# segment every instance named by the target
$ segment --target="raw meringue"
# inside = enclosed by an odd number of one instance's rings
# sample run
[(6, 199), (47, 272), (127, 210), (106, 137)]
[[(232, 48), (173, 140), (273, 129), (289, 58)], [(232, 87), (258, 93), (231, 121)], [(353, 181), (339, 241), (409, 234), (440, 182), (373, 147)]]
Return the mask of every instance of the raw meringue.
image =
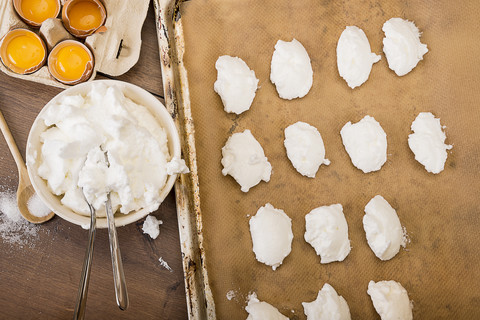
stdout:
[(272, 167), (264, 153), (262, 146), (260, 144), (254, 137), (248, 129), (243, 132), (233, 134), (227, 141), (225, 145), (222, 149), (222, 153), (223, 157), (221, 161), (223, 167), (222, 174), (225, 175), (229, 174), (240, 184), (242, 192), (248, 192), (250, 188), (256, 185), (262, 180), (268, 182), (270, 178)]
[(365, 231), (368, 244), (377, 257), (382, 260), (389, 260), (395, 256), (399, 251), (401, 245), (405, 246), (406, 237), (404, 235), (400, 221), (396, 212), (382, 196), (378, 195), (371, 199), (365, 207), (365, 214), (363, 218), (363, 226)]
[(217, 70), (217, 79), (214, 85), (214, 89), (220, 96), (226, 112), (240, 114), (249, 109), (254, 99), (259, 80), (255, 77), (255, 72), (249, 68), (247, 64), (240, 58), (226, 55), (218, 57), (215, 66)]
[(389, 281), (380, 281), (376, 283), (373, 281), (369, 281), (367, 292), (370, 296), (375, 309), (380, 316), (382, 320), (413, 320), (412, 309), (412, 305), (409, 299), (407, 292), (400, 283), (391, 280)]
[(251, 235), (253, 244), (253, 251), (258, 261), (264, 263), (269, 266), (274, 270), (281, 265), (285, 257), (289, 255), (291, 251), (291, 246), (293, 238), (292, 225), (291, 220), (283, 210), (274, 208), (271, 204), (267, 203), (266, 205), (258, 210), (255, 216), (251, 217), (249, 222)]
[(446, 136), (442, 129), (439, 118), (435, 118), (433, 114), (429, 112), (421, 112), (412, 123), (411, 128), (414, 133), (409, 135), (408, 142), (409, 147), (415, 155), (415, 159), (423, 165), (427, 171), (432, 173), (437, 174), (444, 170), (444, 166), (447, 158), (447, 150), (451, 149), (452, 145), (445, 145)]
[(427, 46), (420, 42), (420, 32), (413, 22), (401, 19), (402, 18), (392, 18), (385, 22), (382, 29), (385, 33), (385, 37), (383, 40), (383, 50), (386, 56), (388, 63), (390, 69), (394, 71), (399, 76), (405, 75), (413, 69), (428, 51)]
[(334, 288), (329, 284), (325, 283), (322, 289), (318, 293), (316, 300), (308, 303), (303, 301), (302, 303), (307, 320), (351, 320), (350, 310), (346, 301), (343, 297), (338, 295)]
[(306, 50), (300, 42), (294, 39), (290, 42), (286, 42), (281, 40), (278, 40), (275, 46), (275, 50), (272, 57), (270, 79), (272, 83), (276, 85), (276, 89), (280, 97), (281, 98), (290, 100), (296, 98), (302, 98), (308, 93), (313, 83), (313, 72), (309, 56)]
[(381, 56), (371, 52), (370, 44), (363, 30), (355, 26), (347, 26), (339, 38), (337, 46), (337, 65), (340, 76), (347, 82), (348, 86), (352, 89), (361, 85), (367, 80), (372, 69), (372, 65), (380, 60)]
[(349, 122), (342, 128), (340, 133), (346, 150), (349, 155), (354, 166), (366, 173), (380, 170), (387, 158), (387, 142), (386, 133), (377, 121), (372, 117), (367, 115), (357, 123), (353, 124)]
[(321, 164), (329, 165), (330, 161), (325, 158), (325, 147), (321, 136), (316, 128), (304, 122), (296, 122), (285, 129), (285, 138), (284, 143), (287, 153), (287, 155), (292, 164), (299, 173), (313, 179)]
[(266, 302), (258, 300), (256, 293), (251, 293), (248, 298), (248, 305), (244, 308), (249, 314), (246, 320), (288, 320), (288, 318), (281, 314), (278, 309), (274, 307)]
[(341, 204), (336, 204), (332, 205), (319, 207), (313, 210), (305, 216), (306, 224), (306, 231), (304, 235), (305, 241), (312, 245), (316, 252), (321, 258), (321, 263), (328, 263), (336, 261), (343, 261), (349, 253), (351, 249), (348, 237), (348, 227)]

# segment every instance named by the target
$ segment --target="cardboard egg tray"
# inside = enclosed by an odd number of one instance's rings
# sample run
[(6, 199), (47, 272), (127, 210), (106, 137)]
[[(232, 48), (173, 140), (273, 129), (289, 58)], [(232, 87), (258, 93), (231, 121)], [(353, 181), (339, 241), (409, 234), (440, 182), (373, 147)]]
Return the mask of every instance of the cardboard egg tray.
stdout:
[[(148, 0), (135, 1), (135, 6), (128, 0), (103, 0), (107, 15), (105, 23), (106, 31), (102, 33), (95, 33), (87, 37), (84, 42), (91, 50), (95, 59), (94, 69), (92, 75), (88, 81), (95, 79), (97, 71), (112, 76), (122, 75), (135, 65), (139, 57), (141, 46), (141, 30), (148, 11), (149, 4)], [(46, 43), (49, 54), (54, 44), (67, 39), (75, 38), (65, 30), (57, 27), (62, 24), (61, 12), (57, 18), (46, 20), (39, 30), (26, 25), (20, 18), (14, 9), (12, 0), (0, 1), (0, 39), (11, 30), (17, 28), (26, 28), (39, 34)], [(0, 63), (0, 70), (9, 75), (14, 77), (63, 88), (70, 87), (59, 82), (49, 73), (47, 64), (32, 74), (22, 75), (13, 72)], [(80, 38), (75, 40), (83, 42)]]

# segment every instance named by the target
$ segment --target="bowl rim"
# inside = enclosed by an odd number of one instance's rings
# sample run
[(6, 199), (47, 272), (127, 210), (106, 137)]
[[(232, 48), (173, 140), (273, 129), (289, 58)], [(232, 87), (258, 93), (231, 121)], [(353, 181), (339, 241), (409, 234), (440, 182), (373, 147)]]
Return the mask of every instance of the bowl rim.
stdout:
[[(37, 171), (36, 158), (40, 151), (39, 133), (43, 132), (46, 127), (43, 121), (42, 117), (48, 107), (52, 105), (64, 96), (85, 93), (89, 91), (91, 87), (101, 83), (111, 86), (119, 86), (126, 97), (138, 104), (145, 106), (166, 131), (170, 157), (181, 157), (180, 137), (175, 123), (163, 103), (149, 92), (138, 86), (127, 82), (116, 80), (94, 80), (73, 86), (59, 93), (48, 102), (45, 105), (38, 114), (33, 123), (28, 134), (26, 150), (26, 157), (27, 171), (33, 187), (38, 195), (47, 207), (60, 217), (70, 222), (86, 228), (90, 225), (90, 216), (79, 214), (60, 203), (60, 199), (51, 192), (48, 187), (45, 180), (38, 175)], [(123, 226), (135, 222), (147, 216), (150, 212), (145, 207), (140, 210), (126, 214), (118, 213), (115, 214), (115, 226)], [(160, 196), (161, 204), (170, 192), (174, 185), (178, 174), (167, 175), (166, 184), (160, 192)], [(106, 217), (97, 217), (96, 222), (96, 228), (107, 228), (107, 221)]]

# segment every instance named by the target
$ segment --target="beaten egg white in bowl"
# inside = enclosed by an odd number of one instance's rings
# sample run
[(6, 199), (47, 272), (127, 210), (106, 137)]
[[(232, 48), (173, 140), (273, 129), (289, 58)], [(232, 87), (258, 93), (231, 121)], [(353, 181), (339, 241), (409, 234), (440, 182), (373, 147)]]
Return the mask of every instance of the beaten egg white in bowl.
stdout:
[(66, 220), (88, 229), (90, 222), (90, 213), (86, 199), (91, 203), (96, 210), (98, 229), (107, 227), (104, 204), (109, 191), (115, 218), (115, 225), (121, 226), (134, 222), (157, 210), (174, 185), (177, 173), (167, 169), (168, 165), (178, 163), (181, 153), (179, 134), (171, 116), (162, 103), (147, 91), (135, 85), (115, 80), (99, 80), (77, 85), (60, 93), (44, 106), (33, 123), (27, 141), (26, 158), (28, 173), (35, 191), (47, 206), (56, 214)]

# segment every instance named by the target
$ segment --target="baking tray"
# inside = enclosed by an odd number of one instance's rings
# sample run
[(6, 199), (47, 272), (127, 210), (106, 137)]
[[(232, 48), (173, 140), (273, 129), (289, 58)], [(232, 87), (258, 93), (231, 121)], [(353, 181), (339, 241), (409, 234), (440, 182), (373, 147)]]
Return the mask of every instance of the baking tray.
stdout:
[[(472, 36), (480, 31), (477, 19), (480, 13), (480, 2), (468, 1), (459, 5), (446, 1), (295, 1), (169, 1), (155, 0), (159, 43), (166, 104), (176, 121), (183, 138), (183, 154), (192, 172), (181, 176), (176, 186), (176, 191), (189, 317), (193, 319), (246, 319), (245, 300), (249, 292), (256, 291), (260, 299), (269, 302), (291, 319), (304, 319), (301, 302), (312, 301), (325, 282), (330, 283), (347, 301), (353, 318), (378, 318), (366, 290), (369, 280), (397, 280), (406, 288), (413, 303), (414, 319), (480, 319), (480, 271), (479, 234), (480, 190), (480, 113), (477, 107), (480, 96), (480, 66), (474, 58), (480, 54), (480, 45)], [(272, 181), (255, 186), (248, 194), (243, 194), (232, 178), (221, 176), (221, 148), (229, 135), (249, 128), (262, 145), (273, 167)], [(305, 214), (316, 206), (342, 203), (348, 224), (352, 250), (344, 262), (321, 265), (314, 251), (303, 239)], [(276, 271), (255, 261), (247, 221), (266, 201), (283, 210), (292, 218), (294, 237), (291, 253)], [(269, 65), (275, 41), (298, 39), (308, 50), (314, 71), (314, 85), (305, 98), (289, 101), (279, 99), (269, 79)], [(401, 222), (407, 229), (411, 242), (392, 260), (385, 262), (378, 260), (367, 245), (362, 223), (364, 205), (376, 194), (382, 194), (397, 211)], [(379, 172), (364, 174), (353, 167), (342, 145), (339, 131), (346, 122), (359, 120), (368, 114), (376, 117), (388, 135), (388, 161)], [(215, 61), (222, 54), (241, 56), (254, 71), (261, 84), (250, 111), (239, 116), (227, 115), (212, 86), (216, 78)], [(422, 40), (431, 50), (410, 74), (399, 78), (389, 69), (382, 51), (382, 24), (392, 17), (400, 17), (414, 21), (423, 33)], [(444, 171), (438, 175), (429, 174), (414, 158), (406, 143), (411, 123), (420, 111), (432, 111), (446, 127), (447, 143), (453, 144)], [(369, 81), (352, 91), (338, 75), (335, 50), (338, 38), (346, 25), (356, 25), (365, 31), (374, 52), (382, 55), (382, 60), (374, 65)], [(295, 171), (286, 157), (283, 145), (283, 128), (297, 121), (305, 121), (317, 127), (325, 141), (326, 157), (333, 162), (329, 167), (321, 167), (315, 179), (303, 178)], [(225, 295), (231, 289), (236, 296), (229, 301)]]

